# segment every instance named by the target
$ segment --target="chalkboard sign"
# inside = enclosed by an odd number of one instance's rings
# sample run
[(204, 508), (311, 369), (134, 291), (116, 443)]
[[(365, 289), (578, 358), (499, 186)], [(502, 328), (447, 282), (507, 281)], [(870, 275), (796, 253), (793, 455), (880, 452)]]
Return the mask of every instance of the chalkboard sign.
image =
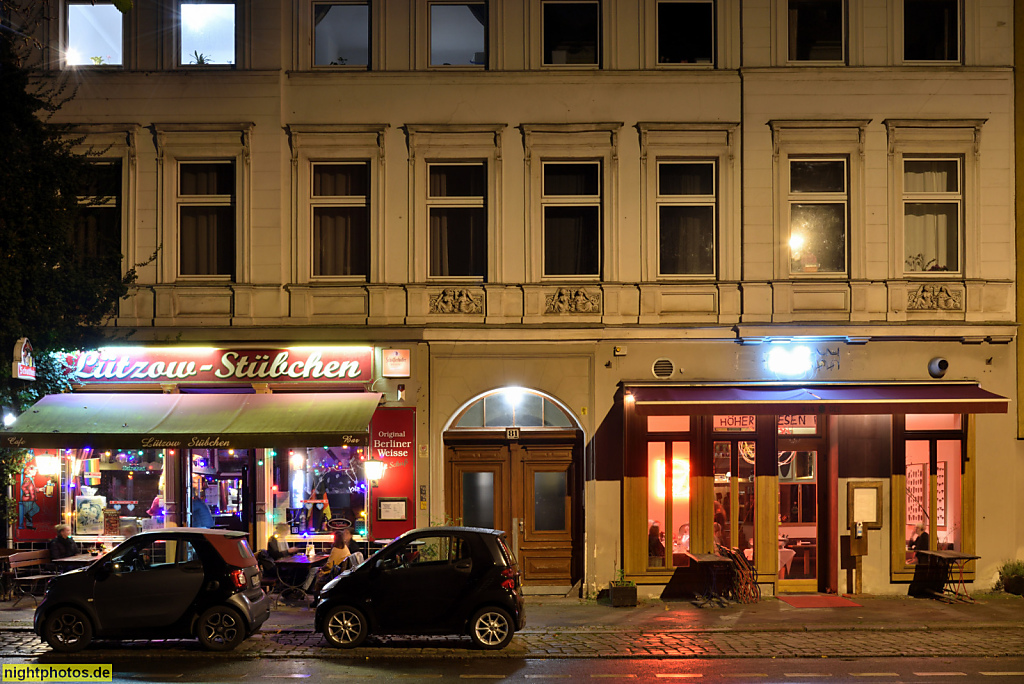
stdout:
[(103, 514), (103, 535), (119, 536), (121, 534), (120, 525), (120, 517), (118, 511), (111, 509), (104, 509)]

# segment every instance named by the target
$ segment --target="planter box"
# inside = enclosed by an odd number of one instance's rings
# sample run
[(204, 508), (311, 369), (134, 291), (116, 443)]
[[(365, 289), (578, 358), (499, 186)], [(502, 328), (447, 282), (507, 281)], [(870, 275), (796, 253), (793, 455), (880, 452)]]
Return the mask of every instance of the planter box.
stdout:
[(609, 598), (613, 607), (637, 606), (637, 586), (616, 586), (613, 584), (609, 586)]

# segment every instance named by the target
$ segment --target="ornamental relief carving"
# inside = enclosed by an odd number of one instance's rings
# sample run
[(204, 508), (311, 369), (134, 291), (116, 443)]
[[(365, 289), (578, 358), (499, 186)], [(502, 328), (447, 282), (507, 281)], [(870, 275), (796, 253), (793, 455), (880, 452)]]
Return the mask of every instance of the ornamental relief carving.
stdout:
[(429, 312), (433, 314), (479, 314), (483, 312), (482, 297), (475, 296), (467, 289), (446, 288), (434, 295), (429, 296)]
[(554, 293), (546, 296), (545, 314), (577, 314), (600, 313), (601, 307), (601, 293), (590, 293), (583, 289), (560, 288)]
[(962, 311), (964, 307), (964, 295), (963, 291), (952, 286), (937, 284), (922, 284), (915, 290), (908, 291), (907, 311), (914, 311), (933, 310), (940, 311)]

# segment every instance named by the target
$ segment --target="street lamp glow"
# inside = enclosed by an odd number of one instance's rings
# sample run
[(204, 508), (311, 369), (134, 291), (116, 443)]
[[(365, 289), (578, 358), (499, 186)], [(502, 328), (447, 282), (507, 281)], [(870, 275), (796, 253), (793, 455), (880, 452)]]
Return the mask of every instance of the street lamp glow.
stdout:
[(10, 427), (16, 420), (16, 416), (12, 413), (4, 413), (3, 420), (4, 427)]

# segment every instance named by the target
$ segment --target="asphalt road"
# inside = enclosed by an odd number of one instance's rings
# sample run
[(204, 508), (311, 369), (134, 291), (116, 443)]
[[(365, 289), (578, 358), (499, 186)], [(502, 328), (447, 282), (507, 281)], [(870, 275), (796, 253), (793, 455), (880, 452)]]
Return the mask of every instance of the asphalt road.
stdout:
[[(469, 658), (378, 660), (367, 661), (344, 659), (262, 659), (152, 658), (140, 657), (114, 662), (114, 682), (279, 682), (283, 680), (338, 681), (354, 684), (366, 681), (448, 682), (453, 681), (562, 681), (573, 682), (628, 681), (775, 682), (1001, 682), (1024, 682), (1024, 657), (984, 658), (904, 658), (650, 659), (503, 659), (485, 660)], [(85, 657), (63, 658), (48, 656), (38, 659), (0, 659), (4, 665), (31, 663), (105, 663), (102, 650)]]

